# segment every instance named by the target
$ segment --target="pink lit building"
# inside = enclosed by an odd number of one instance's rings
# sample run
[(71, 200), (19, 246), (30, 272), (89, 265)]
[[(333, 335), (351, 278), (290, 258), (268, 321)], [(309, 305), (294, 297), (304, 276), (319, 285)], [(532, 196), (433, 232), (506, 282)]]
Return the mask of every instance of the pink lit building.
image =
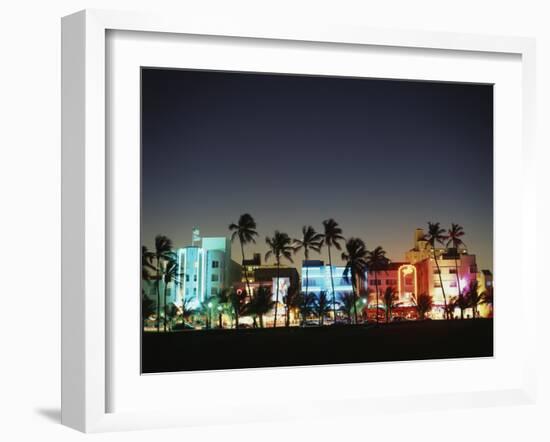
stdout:
[[(434, 252), (430, 244), (424, 240), (424, 231), (416, 228), (414, 239), (414, 247), (406, 253), (406, 260), (416, 268), (417, 282), (417, 294), (426, 293), (432, 296), (434, 306), (430, 315), (435, 319), (442, 319), (444, 315), (444, 308), (445, 302), (443, 292), (448, 302), (452, 298), (457, 297), (467, 289), (472, 281), (480, 280), (481, 275), (491, 275), (490, 285), (492, 282), (492, 275), (490, 271), (479, 272), (476, 263), (476, 256), (468, 253), (466, 248), (457, 249), (453, 248), (436, 248), (434, 257)], [(485, 290), (485, 283), (479, 285), (479, 291)], [(455, 316), (460, 315), (459, 311), (455, 311)], [(482, 310), (481, 315), (485, 316)]]

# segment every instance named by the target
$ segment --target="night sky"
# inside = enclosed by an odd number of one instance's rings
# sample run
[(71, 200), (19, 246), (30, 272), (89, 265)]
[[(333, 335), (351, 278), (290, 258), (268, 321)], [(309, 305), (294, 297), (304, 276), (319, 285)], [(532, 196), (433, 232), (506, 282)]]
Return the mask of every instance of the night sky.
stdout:
[[(199, 226), (202, 236), (228, 236), (228, 224), (237, 221), (240, 214), (248, 212), (256, 219), (260, 236), (256, 245), (247, 247), (247, 254), (266, 251), (265, 238), (276, 229), (286, 232), (293, 238), (300, 237), (302, 225), (309, 224), (321, 232), (323, 220), (332, 217), (342, 226), (345, 237), (360, 236), (370, 249), (382, 245), (393, 261), (403, 260), (405, 252), (413, 246), (413, 232), (416, 227), (427, 227), (427, 221), (439, 221), (445, 229), (453, 222), (461, 224), (466, 232), (464, 240), (470, 252), (477, 255), (478, 266), (492, 270), (493, 180), (493, 90), (491, 85), (423, 82), (178, 70), (142, 69), (142, 243), (151, 248), (155, 234), (166, 234), (178, 248), (190, 244), (192, 226)], [(233, 247), (233, 258), (240, 263), (240, 248)], [(303, 256), (297, 255), (295, 262), (299, 263)], [(326, 259), (326, 249), (320, 259)]]

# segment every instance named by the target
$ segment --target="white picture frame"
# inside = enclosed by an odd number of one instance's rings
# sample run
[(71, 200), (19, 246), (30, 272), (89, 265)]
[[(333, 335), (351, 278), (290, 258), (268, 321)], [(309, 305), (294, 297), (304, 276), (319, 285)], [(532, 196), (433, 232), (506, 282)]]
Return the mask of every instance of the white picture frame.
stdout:
[[(487, 53), (514, 54), (521, 57), (522, 90), (521, 189), (522, 224), (519, 236), (525, 236), (525, 228), (535, 220), (535, 178), (528, 173), (534, 154), (535, 58), (535, 41), (527, 38), (349, 28), (344, 26), (312, 25), (297, 27), (281, 24), (233, 22), (221, 23), (189, 17), (184, 18), (95, 10), (87, 10), (62, 18), (62, 345), (62, 424), (86, 432), (206, 424), (212, 419), (198, 409), (193, 413), (186, 413), (182, 410), (164, 410), (125, 412), (108, 412), (108, 394), (111, 388), (108, 372), (111, 357), (107, 335), (110, 314), (106, 291), (107, 283), (107, 244), (111, 240), (106, 226), (110, 201), (107, 184), (106, 126), (107, 112), (106, 55), (106, 34), (110, 31), (138, 31), (171, 34), (250, 38), (289, 42), (336, 43), (343, 45), (360, 45), (476, 52), (480, 57)], [(442, 392), (404, 397), (396, 393), (377, 398), (376, 403), (343, 397), (339, 399), (338, 413), (367, 413), (377, 410), (435, 409), (471, 406), (474, 400), (478, 405), (492, 405), (516, 403), (533, 403), (536, 393), (534, 343), (535, 324), (531, 322), (523, 328), (525, 340), (522, 383), (512, 388), (470, 391), (461, 393)], [(291, 410), (258, 409), (242, 417), (243, 421), (274, 419), (293, 415)], [(535, 246), (529, 241), (523, 241), (521, 251), (523, 265)], [(533, 281), (527, 281), (523, 289), (528, 293), (536, 293)], [(324, 403), (317, 401), (312, 412), (320, 414)], [(224, 372), (223, 377), (242, 376), (242, 372)]]

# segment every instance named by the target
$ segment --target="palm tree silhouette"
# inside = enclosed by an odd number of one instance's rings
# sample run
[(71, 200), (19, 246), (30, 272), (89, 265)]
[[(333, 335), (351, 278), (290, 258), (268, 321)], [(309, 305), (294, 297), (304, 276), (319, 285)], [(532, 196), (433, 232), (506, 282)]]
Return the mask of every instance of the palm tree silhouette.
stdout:
[(354, 301), (355, 297), (353, 293), (345, 292), (346, 293), (341, 293), (339, 296), (339, 300), (340, 308), (346, 315), (348, 319), (348, 323), (351, 323), (351, 317), (355, 302)]
[(466, 293), (466, 297), (469, 305), (472, 309), (473, 320), (477, 315), (477, 306), (483, 302), (484, 298), (483, 293), (478, 293), (478, 281), (473, 279), (470, 283)]
[(291, 286), (288, 290), (286, 295), (283, 299), (286, 309), (286, 315), (285, 326), (288, 327), (290, 326), (290, 313), (292, 309), (300, 309), (301, 296), (297, 288), (298, 287)]
[(378, 272), (387, 270), (389, 263), (389, 259), (385, 256), (386, 252), (380, 245), (373, 250), (367, 252), (367, 267), (369, 272), (373, 270), (375, 278), (376, 296), (376, 321), (378, 324), (378, 316), (379, 294), (378, 276)]
[(413, 293), (412, 299), (421, 320), (425, 319), (425, 314), (432, 310), (433, 304), (433, 300), (432, 296), (426, 293), (421, 293), (417, 298)]
[(273, 327), (277, 327), (277, 317), (279, 284), (281, 259), (284, 258), (293, 263), (292, 256), (293, 250), (291, 238), (285, 233), (275, 231), (273, 237), (266, 237), (266, 244), (268, 245), (269, 249), (265, 256), (266, 262), (272, 255), (276, 261), (277, 271), (275, 292), (275, 310)]
[(394, 287), (388, 286), (385, 290), (383, 296), (384, 303), (386, 308), (386, 323), (390, 322), (392, 318), (392, 311), (395, 306), (395, 302), (397, 299), (397, 293)]
[(243, 308), (243, 304), (245, 296), (243, 292), (235, 290), (234, 288), (230, 288), (224, 290), (221, 292), (225, 303), (227, 303), (230, 308), (233, 315), (235, 319), (235, 328), (238, 329), (239, 327), (239, 319), (241, 315)]
[(455, 302), (456, 308), (457, 306), (460, 310), (461, 319), (464, 319), (464, 312), (468, 307), (469, 309), (469, 301), (467, 296), (466, 293), (461, 293), (457, 298)]
[(245, 307), (247, 314), (252, 315), (259, 318), (260, 327), (263, 328), (264, 327), (263, 316), (267, 313), (272, 310), (274, 303), (275, 303), (272, 298), (272, 295), (268, 287), (260, 286), (254, 296)]
[(155, 313), (155, 308), (154, 301), (153, 301), (147, 296), (143, 290), (142, 291), (142, 304), (141, 308), (142, 318), (142, 327), (145, 328), (146, 322), (146, 321), (151, 315)]
[(493, 293), (493, 289), (494, 288), (491, 287), (487, 288), (487, 290), (482, 293), (481, 298), (482, 296), (481, 304), (489, 305), (490, 307), (490, 315), (494, 314), (493, 313), (493, 299), (494, 301)]
[(428, 233), (424, 236), (424, 240), (428, 242), (432, 248), (433, 253), (433, 257), (435, 261), (440, 282), (440, 284), (444, 300), (444, 309), (446, 317), (447, 315), (447, 300), (442, 280), (441, 271), (438, 261), (435, 247), (437, 242), (443, 245), (446, 238), (445, 234), (445, 230), (441, 228), (439, 222), (431, 223), (433, 222), (428, 222)]
[(314, 313), (315, 295), (311, 293), (307, 294), (303, 292), (300, 292), (295, 301), (296, 305), (300, 312), (302, 318), (301, 325), (305, 325), (307, 319), (310, 315)]
[[(323, 235), (316, 232), (312, 226), (303, 226), (302, 231), (302, 239), (294, 239), (294, 249), (295, 253), (303, 249), (306, 262), (309, 258), (309, 251), (312, 250), (319, 253), (323, 242)], [(308, 293), (308, 266), (306, 266), (306, 278), (305, 292)]]
[(155, 251), (152, 256), (156, 261), (156, 280), (157, 302), (157, 331), (160, 332), (160, 304), (161, 306), (160, 283), (163, 278), (163, 274), (164, 270), (163, 266), (165, 262), (173, 260), (172, 255), (172, 251), (173, 245), (171, 239), (163, 235), (157, 235), (155, 238)]
[(456, 308), (458, 305), (458, 296), (453, 296), (452, 298), (451, 296), (446, 306), (446, 312), (448, 319), (454, 319), (454, 312)]
[(168, 316), (167, 305), (167, 301), (168, 287), (171, 282), (178, 286), (181, 282), (180, 278), (181, 274), (179, 271), (175, 255), (176, 254), (170, 253), (166, 255), (166, 261), (165, 265), (163, 278), (164, 284), (164, 325), (164, 331), (167, 332), (167, 320)]
[(336, 321), (336, 297), (334, 287), (334, 282), (333, 277), (332, 266), (331, 247), (335, 247), (337, 250), (341, 250), (340, 241), (344, 241), (344, 237), (342, 235), (342, 230), (334, 219), (330, 218), (330, 219), (323, 221), (324, 232), (322, 245), (326, 245), (328, 249), (329, 262), (330, 276), (332, 295), (333, 309), (334, 321)]
[(246, 213), (240, 216), (238, 222), (229, 225), (229, 230), (233, 232), (231, 236), (232, 243), (237, 237), (240, 243), (242, 256), (242, 264), (244, 269), (245, 279), (247, 287), (247, 292), (249, 296), (252, 296), (248, 274), (245, 264), (244, 244), (255, 243), (255, 237), (259, 235), (256, 230), (257, 226), (253, 217), (250, 214)]
[(462, 297), (462, 291), (460, 285), (460, 279), (458, 263), (459, 247), (465, 245), (461, 238), (463, 237), (465, 233), (462, 226), (458, 224), (452, 223), (450, 229), (448, 229), (446, 238), (447, 240), (446, 246), (447, 248), (451, 245), (456, 249), (455, 258), (454, 256), (457, 284), (459, 297)]
[(346, 243), (346, 252), (342, 253), (341, 257), (346, 263), (343, 277), (348, 283), (351, 280), (354, 303), (353, 302), (355, 323), (358, 323), (356, 300), (357, 300), (357, 294), (358, 282), (363, 280), (365, 271), (367, 267), (367, 254), (368, 252), (364, 243), (360, 238), (349, 238)]
[(149, 251), (146, 246), (142, 246), (141, 260), (142, 264), (142, 280), (151, 280), (151, 272), (155, 272), (156, 268), (153, 263), (153, 258), (155, 257), (154, 253)]
[(313, 308), (315, 313), (318, 317), (319, 323), (320, 326), (324, 325), (324, 319), (325, 315), (329, 313), (332, 309), (330, 300), (327, 295), (326, 291), (321, 291), (318, 297), (315, 297), (313, 304)]

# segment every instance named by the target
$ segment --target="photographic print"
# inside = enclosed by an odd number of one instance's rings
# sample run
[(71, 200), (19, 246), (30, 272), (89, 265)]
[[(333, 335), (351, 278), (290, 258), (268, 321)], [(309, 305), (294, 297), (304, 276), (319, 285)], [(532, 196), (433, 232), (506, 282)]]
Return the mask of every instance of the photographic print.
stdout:
[(493, 85), (479, 84), (262, 73), (141, 68), (141, 373), (480, 357), (493, 357)]

